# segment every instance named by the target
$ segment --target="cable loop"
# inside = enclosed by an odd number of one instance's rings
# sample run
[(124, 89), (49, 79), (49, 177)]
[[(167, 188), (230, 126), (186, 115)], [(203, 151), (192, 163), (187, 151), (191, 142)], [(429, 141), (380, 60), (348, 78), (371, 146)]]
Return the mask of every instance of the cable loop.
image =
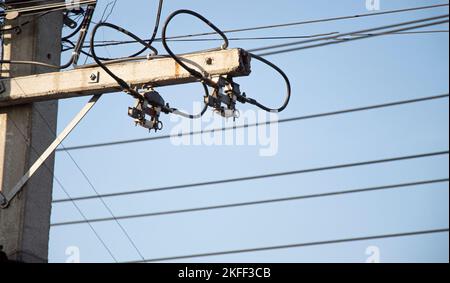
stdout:
[(254, 105), (265, 111), (275, 113), (283, 112), (289, 103), (291, 95), (291, 86), (289, 78), (287, 76), (284, 71), (283, 71), (277, 66), (271, 62), (264, 58), (254, 54), (250, 53), (249, 54), (250, 56), (255, 59), (267, 65), (279, 73), (283, 78), (285, 82), (286, 86), (286, 93), (285, 100), (283, 104), (280, 108), (276, 109), (273, 109), (263, 105), (256, 100), (252, 98), (244, 97), (247, 103)]
[(207, 51), (223, 50), (227, 49), (229, 45), (229, 41), (223, 31), (222, 31), (207, 19), (198, 13), (190, 10), (181, 9), (174, 12), (168, 17), (163, 27), (162, 32), (162, 43), (169, 56), (175, 60), (179, 65), (200, 81), (205, 83), (210, 86), (214, 88), (218, 87), (216, 83), (206, 76), (200, 72), (186, 65), (170, 48), (167, 43), (167, 28), (170, 22), (178, 15), (183, 14), (187, 14), (195, 17), (199, 19), (211, 28), (218, 34), (223, 38), (224, 42), (221, 47), (213, 49)]

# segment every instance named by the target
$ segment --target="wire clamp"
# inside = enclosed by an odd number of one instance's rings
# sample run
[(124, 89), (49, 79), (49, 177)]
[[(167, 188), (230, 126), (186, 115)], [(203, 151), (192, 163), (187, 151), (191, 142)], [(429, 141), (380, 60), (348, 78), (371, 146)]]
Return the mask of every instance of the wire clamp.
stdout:
[[(171, 112), (169, 105), (166, 104), (164, 100), (158, 92), (150, 88), (140, 95), (143, 97), (137, 99), (135, 107), (129, 107), (128, 112), (129, 116), (134, 119), (136, 126), (140, 126), (145, 128), (151, 130), (159, 131), (163, 129), (163, 123), (159, 119), (161, 112), (168, 114)], [(149, 121), (146, 117), (147, 115), (151, 117)]]
[(225, 118), (232, 118), (234, 119), (239, 118), (240, 114), (236, 107), (237, 102), (245, 103), (244, 95), (241, 94), (240, 89), (240, 85), (234, 82), (233, 82), (232, 78), (225, 78), (222, 76), (220, 76), (213, 79), (213, 80), (217, 86), (213, 91), (212, 95), (205, 97), (205, 103), (209, 106), (213, 108), (215, 112)]

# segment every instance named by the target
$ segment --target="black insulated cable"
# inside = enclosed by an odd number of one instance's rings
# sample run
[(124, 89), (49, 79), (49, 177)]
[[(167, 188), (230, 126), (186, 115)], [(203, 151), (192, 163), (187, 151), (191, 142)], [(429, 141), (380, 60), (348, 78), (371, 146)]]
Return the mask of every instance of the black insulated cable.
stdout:
[[(95, 62), (109, 75), (117, 82), (122, 90), (127, 93), (131, 95), (135, 98), (142, 101), (143, 99), (142, 95), (138, 91), (134, 89), (127, 83), (108, 68), (101, 58), (97, 56), (95, 49), (95, 37), (100, 27), (109, 27), (130, 37), (140, 44), (144, 45), (146, 49), (152, 50), (154, 52), (147, 58), (149, 59), (156, 58), (158, 51), (152, 46), (147, 42), (143, 40), (136, 35), (116, 25), (109, 23), (98, 23), (93, 29), (90, 42), (91, 46), (91, 55)], [(205, 105), (200, 113), (195, 115), (186, 113), (179, 110), (175, 108), (170, 108), (170, 105), (160, 105), (162, 112), (168, 114), (170, 113), (191, 119), (195, 119), (203, 116), (207, 109), (206, 103)], [(209, 91), (206, 85), (204, 83), (203, 86), (205, 93), (205, 97), (209, 96)]]
[(226, 36), (222, 31), (207, 19), (203, 16), (196, 12), (190, 10), (182, 9), (174, 12), (168, 17), (163, 27), (162, 32), (162, 43), (165, 49), (171, 58), (175, 60), (179, 65), (200, 81), (205, 83), (210, 86), (214, 88), (218, 88), (217, 84), (208, 77), (207, 78), (207, 74), (203, 74), (200, 72), (188, 66), (171, 50), (167, 43), (167, 30), (168, 26), (173, 19), (177, 16), (181, 14), (186, 14), (195, 17), (203, 22), (211, 28), (218, 34), (221, 36), (224, 41), (223, 45), (221, 47), (207, 50), (199, 51), (202, 52), (211, 51), (224, 50), (228, 48), (229, 44), (228, 38)]
[(101, 22), (94, 26), (93, 30), (91, 34), (90, 43), (91, 46), (90, 51), (92, 57), (97, 64), (109, 75), (118, 83), (122, 90), (131, 95), (137, 99), (142, 99), (142, 96), (127, 83), (111, 71), (102, 61), (97, 55), (95, 49), (95, 37), (100, 27), (108, 27), (124, 34), (132, 38), (149, 49), (153, 51), (152, 56), (156, 56), (158, 52), (155, 48), (134, 34), (128, 31), (123, 28), (113, 24), (104, 22)]
[[(160, 0), (159, 3), (156, 19), (152, 36), (151, 37), (148, 41), (149, 46), (150, 45), (155, 41), (159, 28), (161, 17), (164, 0)], [(147, 50), (147, 48), (143, 48), (143, 49), (130, 56), (131, 58), (139, 56)]]
[(286, 94), (284, 102), (281, 107), (277, 109), (273, 109), (266, 106), (260, 103), (256, 100), (252, 98), (250, 98), (244, 97), (245, 101), (250, 104), (254, 105), (263, 110), (268, 112), (277, 113), (282, 112), (288, 106), (291, 96), (292, 90), (290, 81), (288, 77), (284, 71), (273, 63), (262, 57), (252, 53), (249, 53), (250, 56), (255, 59), (267, 65), (273, 69), (281, 75), (285, 82), (286, 86)]

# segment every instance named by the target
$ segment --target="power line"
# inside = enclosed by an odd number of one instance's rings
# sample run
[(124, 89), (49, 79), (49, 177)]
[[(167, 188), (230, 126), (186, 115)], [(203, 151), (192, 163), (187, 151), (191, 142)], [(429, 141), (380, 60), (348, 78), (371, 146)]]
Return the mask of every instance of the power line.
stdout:
[[(389, 35), (393, 33), (406, 31), (416, 29), (432, 26), (444, 24), (449, 22), (449, 19), (440, 21), (408, 27), (396, 29), (390, 31), (375, 33), (364, 35), (354, 38), (347, 38), (343, 39), (339, 38), (346, 35), (342, 35), (338, 37), (330, 38), (323, 38), (326, 40), (336, 40), (300, 47), (293, 48), (270, 52), (263, 53), (257, 54), (260, 56), (268, 56), (297, 51), (314, 48), (344, 43), (358, 40), (371, 38), (381, 36)], [(271, 46), (259, 48), (257, 50), (274, 49), (282, 47), (282, 45), (275, 46)], [(294, 45), (298, 45), (308, 43), (308, 41), (304, 41), (300, 42), (285, 44), (285, 46)], [(372, 30), (364, 30), (366, 31), (355, 32), (347, 34), (347, 36), (354, 36), (355, 34), (364, 33)], [(449, 17), (446, 14), (445, 17)], [(434, 18), (440, 18), (439, 16)]]
[(163, 135), (155, 137), (117, 141), (104, 143), (100, 143), (68, 147), (61, 149), (56, 150), (58, 151), (70, 151), (112, 146), (122, 145), (126, 144), (144, 142), (160, 140), (173, 138), (186, 136), (190, 136), (202, 134), (212, 133), (220, 131), (224, 131), (261, 126), (273, 123), (284, 123), (321, 118), (339, 115), (361, 112), (404, 105), (412, 104), (435, 100), (445, 99), (449, 97), (449, 94), (442, 94), (444, 95), (439, 95), (399, 101), (388, 103), (379, 104), (361, 107), (328, 112), (296, 117), (261, 123), (257, 123), (228, 127), (219, 128), (208, 130), (194, 131), (183, 133), (176, 135)]
[[(449, 33), (449, 30), (427, 30), (425, 31), (415, 31), (395, 32), (389, 34), (392, 35), (402, 35), (419, 34), (428, 34), (445, 33)], [(369, 36), (372, 34), (354, 34), (354, 36), (359, 36), (363, 35), (365, 36)]]
[[(247, 28), (235, 29), (225, 30), (224, 33), (234, 33), (239, 32), (260, 30), (267, 29), (283, 27), (303, 25), (307, 24), (320, 23), (334, 21), (344, 20), (358, 18), (371, 17), (375, 16), (391, 14), (408, 12), (435, 8), (449, 6), (449, 4), (439, 4), (437, 5), (433, 5), (402, 9), (370, 13), (347, 16), (336, 17), (306, 21), (302, 21), (290, 23), (274, 25), (263, 26)], [(212, 31), (211, 33), (203, 33), (173, 37), (171, 39), (184, 37), (188, 37), (209, 35), (213, 35)]]
[[(319, 23), (336, 21), (369, 17), (391, 14), (401, 13), (415, 11), (431, 9), (449, 6), (449, 4), (439, 4), (437, 5), (433, 5), (401, 9), (371, 13), (353, 15), (327, 18), (287, 23), (268, 25), (259, 26), (246, 28), (224, 30), (223, 33), (234, 33), (250, 31), (270, 29), (303, 25)], [(215, 32), (209, 32), (205, 33), (190, 34), (170, 37), (166, 38), (171, 40), (211, 35), (215, 35)], [(121, 44), (129, 44), (134, 42), (125, 41)], [(160, 38), (156, 40), (160, 40)], [(111, 43), (114, 45), (115, 43)]]
[[(379, 35), (384, 35), (390, 33), (397, 32), (401, 32), (413, 29), (415, 29), (427, 26), (436, 25), (436, 22), (423, 25), (419, 25), (413, 26), (412, 25), (424, 23), (425, 22), (436, 21), (450, 17), (449, 14), (445, 14), (437, 16), (408, 21), (392, 24), (371, 28), (345, 33), (341, 33), (337, 35), (318, 38), (307, 40), (293, 42), (275, 45), (266, 46), (252, 49), (247, 51), (252, 52), (262, 51), (270, 49), (276, 49), (288, 47), (310, 43), (322, 41), (332, 41), (326, 43), (336, 43), (335, 40), (339, 40), (343, 37), (349, 36), (353, 36), (356, 34), (365, 34), (374, 32), (382, 30), (386, 30), (391, 29), (391, 30), (379, 33)], [(398, 29), (394, 29), (404, 26), (411, 26)], [(377, 35), (376, 33), (371, 35)]]
[[(117, 0), (113, 0), (115, 1), (110, 1), (106, 6), (101, 17), (100, 21), (102, 22), (106, 22), (112, 14), (113, 13), (117, 3)], [(107, 15), (106, 13), (109, 7), (111, 9)]]
[[(254, 37), (244, 37), (228, 38), (229, 41), (233, 41), (256, 40), (273, 40), (294, 39), (298, 39), (313, 38), (331, 35), (338, 34), (338, 32), (332, 32), (328, 33), (324, 33), (306, 35), (284, 36), (276, 36)], [(106, 41), (96, 40), (94, 46), (96, 47), (115, 46), (119, 45), (134, 44), (138, 42), (130, 40), (126, 41), (122, 41), (114, 40)], [(219, 41), (223, 41), (223, 39), (213, 38), (202, 38), (198, 39), (167, 39), (168, 42), (198, 42)], [(154, 42), (161, 42), (163, 39), (155, 39)], [(89, 44), (82, 47), (85, 48), (90, 48)], [(72, 48), (68, 48), (68, 49), (62, 51), (70, 50)]]
[(448, 233), (450, 228), (442, 228), (444, 229), (426, 230), (416, 231), (412, 232), (389, 234), (370, 236), (349, 238), (332, 240), (312, 242), (301, 243), (285, 245), (260, 247), (255, 248), (231, 250), (225, 251), (214, 252), (193, 254), (177, 256), (156, 258), (150, 259), (143, 261), (135, 261), (131, 263), (142, 263), (159, 262), (188, 259), (204, 257), (211, 257), (225, 255), (249, 253), (278, 250), (300, 248), (304, 247), (321, 246), (326, 245), (347, 243), (356, 242), (366, 241), (371, 240), (390, 239), (394, 238), (418, 236), (435, 234)]
[[(308, 35), (302, 35), (280, 36), (274, 36), (252, 37), (236, 37), (228, 38), (229, 41), (253, 41), (276, 40), (301, 39), (312, 38), (326, 36), (335, 34), (339, 34), (339, 32), (331, 32), (327, 33)], [(436, 34), (449, 33), (449, 30), (430, 30), (428, 31), (404, 32), (390, 33), (390, 35), (406, 35), (429, 34)], [(101, 47), (136, 43), (136, 41), (116, 41), (112, 40), (110, 41), (96, 41), (95, 47)], [(201, 38), (199, 39), (178, 39), (166, 40), (172, 42), (203, 42), (218, 41), (222, 41), (222, 39), (216, 38)], [(370, 35), (368, 34), (356, 34), (353, 36)], [(67, 51), (73, 48), (70, 47), (66, 47), (68, 48), (62, 51)], [(162, 41), (158, 39), (154, 41), (156, 42)], [(87, 48), (90, 46), (85, 46), (82, 48)]]
[[(345, 195), (359, 193), (365, 193), (370, 192), (391, 190), (410, 187), (449, 182), (449, 178), (445, 179), (440, 179), (430, 180), (408, 183), (397, 184), (349, 190), (329, 192), (329, 193), (314, 194), (290, 197), (286, 198), (280, 198), (257, 201), (236, 203), (230, 204), (211, 206), (192, 208), (188, 209), (174, 210), (159, 212), (129, 215), (118, 217), (122, 220), (140, 218), (162, 216), (197, 212), (201, 212), (215, 210), (242, 207), (256, 206), (277, 203), (296, 201), (310, 199)], [(84, 224), (84, 219), (79, 221), (70, 221), (51, 224), (53, 227)], [(90, 219), (89, 222), (105, 222), (115, 220), (115, 218), (99, 218), (95, 219)]]
[[(440, 152), (435, 152), (389, 158), (351, 163), (347, 163), (335, 165), (290, 171), (241, 177), (194, 183), (163, 187), (146, 189), (137, 190), (122, 192), (103, 194), (99, 196), (88, 196), (73, 198), (71, 200), (78, 201), (95, 199), (99, 197), (106, 198), (113, 197), (126, 196), (147, 193), (178, 190), (197, 187), (201, 187), (222, 184), (233, 183), (256, 180), (280, 177), (327, 171), (350, 168), (372, 165), (419, 159), (439, 156), (448, 155), (450, 151), (438, 151)], [(68, 199), (61, 199), (57, 200), (54, 200), (53, 203), (63, 203), (69, 201)]]

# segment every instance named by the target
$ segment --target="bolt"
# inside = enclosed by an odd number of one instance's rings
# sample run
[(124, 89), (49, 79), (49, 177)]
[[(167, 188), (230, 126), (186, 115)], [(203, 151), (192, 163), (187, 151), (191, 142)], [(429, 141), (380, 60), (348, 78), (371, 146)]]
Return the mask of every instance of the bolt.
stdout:
[(90, 77), (91, 81), (95, 81), (97, 79), (97, 75), (95, 73), (91, 73)]
[(214, 60), (214, 59), (210, 57), (206, 59), (206, 64), (208, 65), (212, 65)]

